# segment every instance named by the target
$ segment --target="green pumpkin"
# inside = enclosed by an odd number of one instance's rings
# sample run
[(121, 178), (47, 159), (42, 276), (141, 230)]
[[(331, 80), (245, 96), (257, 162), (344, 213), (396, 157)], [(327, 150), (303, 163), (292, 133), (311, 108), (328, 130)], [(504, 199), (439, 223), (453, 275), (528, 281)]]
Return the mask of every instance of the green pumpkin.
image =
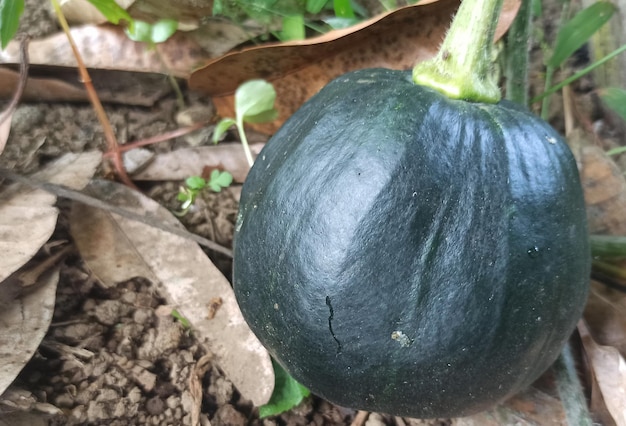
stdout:
[(550, 126), (523, 108), (506, 101), (488, 104), (451, 100), (433, 90), (413, 83), (409, 72), (367, 68), (336, 78), (293, 115), (261, 151), (243, 187), (234, 243), (234, 291), (246, 321), (270, 353), (293, 377), (318, 395), (341, 406), (418, 418), (465, 416), (489, 408), (530, 385), (554, 362), (580, 317), (587, 297), (590, 260), (584, 203), (575, 162), (566, 144)]

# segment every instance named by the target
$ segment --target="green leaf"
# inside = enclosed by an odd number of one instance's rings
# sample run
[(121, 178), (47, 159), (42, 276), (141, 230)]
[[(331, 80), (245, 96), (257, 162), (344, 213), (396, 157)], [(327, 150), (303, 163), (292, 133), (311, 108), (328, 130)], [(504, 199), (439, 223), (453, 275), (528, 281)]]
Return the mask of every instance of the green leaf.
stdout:
[(193, 176), (186, 179), (185, 182), (188, 188), (197, 191), (204, 189), (206, 187), (207, 183), (202, 177), (198, 176)]
[(557, 69), (562, 63), (591, 38), (593, 34), (601, 28), (612, 16), (616, 10), (616, 6), (609, 2), (605, 1), (599, 1), (579, 12), (559, 30), (555, 44), (553, 53), (546, 65)]
[(175, 33), (178, 25), (177, 21), (167, 19), (163, 19), (156, 22), (157, 23), (152, 24), (142, 21), (134, 21), (133, 25), (126, 29), (127, 36), (133, 41), (149, 43), (150, 44), (156, 44), (164, 42)]
[(0, 44), (3, 50), (9, 42), (15, 35), (19, 25), (19, 21), (24, 9), (24, 0), (0, 0)]
[(213, 133), (213, 143), (217, 144), (223, 135), (227, 132), (229, 128), (236, 124), (236, 121), (232, 118), (223, 118), (216, 126)]
[(208, 186), (215, 192), (221, 192), (221, 189), (228, 187), (232, 183), (233, 179), (232, 175), (228, 172), (224, 171), (224, 172), (216, 169), (212, 171), (208, 184)]
[(326, 4), (328, 0), (306, 0), (306, 4), (305, 7), (307, 12), (311, 14), (316, 14), (320, 12), (324, 7)]
[(151, 26), (149, 23), (142, 21), (134, 21), (133, 25), (126, 29), (125, 31), (128, 37), (132, 40), (138, 42), (151, 42)]
[(173, 309), (171, 312), (171, 316), (180, 322), (184, 329), (189, 329), (191, 328), (191, 324), (188, 319), (178, 312), (177, 310)]
[(178, 22), (175, 20), (167, 19), (163, 19), (158, 21), (152, 25), (151, 41), (156, 44), (165, 42), (168, 39), (175, 33), (178, 27)]
[(120, 6), (113, 0), (88, 0), (91, 4), (97, 8), (108, 21), (114, 24), (119, 24), (120, 20), (124, 20), (128, 22), (132, 27), (133, 20), (127, 11)]
[(626, 90), (619, 88), (613, 88), (600, 89), (600, 96), (602, 100), (609, 108), (615, 112), (626, 122)]
[(309, 390), (300, 384), (294, 379), (276, 362), (272, 359), (275, 375), (275, 386), (269, 402), (259, 408), (259, 414), (261, 418), (279, 414), (288, 410), (298, 405), (306, 397), (310, 394)]
[(302, 40), (305, 38), (305, 33), (304, 16), (300, 14), (301, 15), (292, 15), (284, 16), (282, 20), (282, 30), (280, 34), (281, 41)]
[(253, 117), (265, 112), (273, 109), (276, 96), (276, 92), (271, 84), (263, 80), (250, 80), (239, 86), (235, 94), (235, 109), (238, 122), (247, 121), (247, 117)]
[(339, 18), (354, 18), (355, 14), (351, 4), (349, 0), (334, 0), (333, 3), (334, 8), (335, 16)]
[(275, 109), (271, 109), (258, 114), (253, 116), (246, 116), (245, 121), (249, 123), (263, 123), (272, 121), (278, 117), (278, 111)]
[(590, 242), (591, 252), (594, 259), (607, 259), (626, 258), (626, 236), (600, 235), (590, 235)]

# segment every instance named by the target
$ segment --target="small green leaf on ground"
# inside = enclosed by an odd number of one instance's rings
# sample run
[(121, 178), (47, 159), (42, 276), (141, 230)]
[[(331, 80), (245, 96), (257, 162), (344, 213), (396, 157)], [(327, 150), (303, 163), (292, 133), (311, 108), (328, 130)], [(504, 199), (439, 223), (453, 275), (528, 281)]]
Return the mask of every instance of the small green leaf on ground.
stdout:
[(167, 19), (163, 19), (152, 24), (142, 21), (135, 21), (126, 31), (129, 38), (134, 41), (148, 43), (152, 45), (164, 42), (176, 32), (178, 25), (178, 21)]
[(216, 169), (211, 172), (210, 178), (208, 182), (208, 185), (211, 190), (215, 192), (221, 192), (221, 189), (227, 187), (232, 184), (233, 179), (232, 175), (228, 172)]
[(559, 30), (555, 44), (553, 53), (546, 65), (557, 68), (577, 50), (587, 42), (592, 36), (596, 32), (611, 18), (616, 10), (616, 6), (607, 1), (599, 1), (580, 11)]
[(126, 10), (121, 7), (113, 0), (89, 0), (90, 3), (97, 8), (108, 21), (112, 23), (117, 25), (122, 20), (126, 21), (130, 24), (134, 21)]
[(171, 312), (172, 317), (174, 318), (181, 323), (181, 324), (185, 329), (189, 329), (191, 328), (191, 324), (187, 318), (186, 318), (175, 309), (174, 308)]
[(297, 406), (304, 398), (310, 395), (309, 390), (300, 384), (287, 373), (276, 361), (272, 360), (275, 376), (275, 387), (269, 402), (259, 408), (259, 414), (261, 418), (279, 414)]
[(193, 190), (203, 190), (206, 185), (206, 180), (199, 176), (192, 176), (188, 178), (187, 178), (185, 182), (188, 187)]
[(178, 22), (175, 20), (167, 19), (163, 19), (154, 23), (152, 27), (151, 42), (156, 43), (160, 43), (164, 42), (172, 36), (176, 31), (178, 27)]
[(19, 25), (19, 21), (24, 9), (24, 0), (0, 0), (0, 43), (3, 50), (10, 40), (14, 37)]

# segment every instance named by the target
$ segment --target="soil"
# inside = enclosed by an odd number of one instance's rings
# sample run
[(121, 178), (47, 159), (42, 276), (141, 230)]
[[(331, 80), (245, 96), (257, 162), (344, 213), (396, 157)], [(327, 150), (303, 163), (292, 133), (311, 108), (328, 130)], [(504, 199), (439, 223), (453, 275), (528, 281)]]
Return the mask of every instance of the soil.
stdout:
[[(356, 411), (338, 407), (315, 397), (309, 397), (298, 407), (280, 416), (263, 420), (258, 419), (258, 410), (241, 396), (219, 367), (210, 362), (210, 355), (179, 322), (159, 308), (166, 303), (149, 280), (139, 277), (119, 284), (113, 288), (104, 288), (91, 275), (77, 253), (67, 257), (61, 273), (53, 322), (40, 348), (19, 376), (11, 390), (31, 415), (38, 414), (30, 424), (67, 425), (190, 425), (193, 407), (200, 402), (203, 424), (220, 425), (344, 425), (355, 421)], [(106, 143), (91, 106), (84, 104), (25, 104), (20, 106), (14, 116), (11, 136), (0, 160), (0, 165), (24, 173), (36, 171), (48, 161), (67, 152), (80, 152), (93, 149), (106, 151)], [(177, 104), (173, 95), (168, 95), (151, 108), (107, 105), (107, 113), (121, 142), (140, 139), (176, 129)], [(182, 220), (189, 230), (230, 247), (237, 206), (237, 186), (218, 194), (209, 194), (204, 201), (205, 211), (188, 214)], [(34, 38), (57, 31), (50, 13), (38, 0), (28, 0), (22, 28)], [(180, 182), (145, 185), (142, 190), (171, 209), (178, 209), (175, 198)], [(450, 425), (450, 420), (423, 421), (371, 414), (365, 424), (369, 426), (392, 425)], [(202, 398), (198, 403), (189, 385), (188, 378), (198, 362), (209, 359), (209, 365), (202, 379)], [(59, 204), (62, 214), (53, 240), (69, 240), (67, 223), (68, 205), (62, 199)], [(226, 277), (230, 279), (231, 261), (226, 256), (206, 252)], [(151, 147), (157, 153), (190, 145), (184, 137)], [(20, 414), (5, 413), (0, 418), (0, 424), (16, 424), (23, 419)], [(206, 107), (206, 101), (187, 93), (187, 104)]]

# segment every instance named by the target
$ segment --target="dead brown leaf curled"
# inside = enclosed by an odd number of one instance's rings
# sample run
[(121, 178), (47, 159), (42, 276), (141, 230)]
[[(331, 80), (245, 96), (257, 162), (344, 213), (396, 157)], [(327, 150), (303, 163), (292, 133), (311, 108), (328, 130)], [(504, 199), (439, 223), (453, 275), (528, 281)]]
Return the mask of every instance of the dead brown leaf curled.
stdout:
[[(220, 116), (234, 116), (232, 94), (241, 83), (254, 78), (265, 78), (273, 83), (277, 93), (277, 108), (280, 114), (277, 120), (269, 124), (251, 126), (258, 130), (271, 133), (304, 102), (334, 78), (349, 71), (362, 68), (383, 67), (393, 69), (408, 69), (418, 62), (435, 56), (459, 4), (459, 0), (442, 0), (435, 2), (423, 2), (384, 14), (347, 29), (333, 31), (318, 37), (302, 41), (258, 46), (231, 53), (211, 61), (191, 75), (189, 82), (191, 88), (212, 96)], [(499, 38), (505, 33), (516, 14), (519, 7), (519, 0), (506, 0), (495, 37)]]

